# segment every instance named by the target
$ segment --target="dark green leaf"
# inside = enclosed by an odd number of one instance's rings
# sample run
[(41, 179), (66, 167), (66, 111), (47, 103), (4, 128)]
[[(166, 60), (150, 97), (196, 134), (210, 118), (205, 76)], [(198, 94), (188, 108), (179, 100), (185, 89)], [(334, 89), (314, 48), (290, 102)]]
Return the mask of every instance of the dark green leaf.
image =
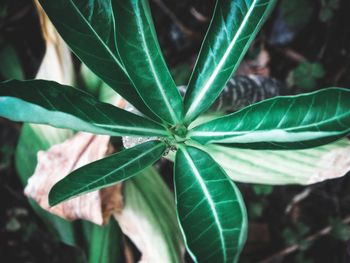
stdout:
[(115, 27), (111, 1), (101, 0), (39, 0), (42, 6), (57, 30), (73, 51), (82, 61), (104, 81), (142, 112), (151, 117), (156, 116), (146, 107), (134, 88), (125, 70), (122, 65), (115, 43)]
[(281, 10), (283, 19), (287, 24), (289, 26), (295, 28), (302, 28), (310, 21), (313, 11), (314, 7), (313, 2), (312, 0), (294, 0), (292, 1), (288, 0), (285, 0), (281, 1)]
[(162, 119), (167, 122), (175, 125), (182, 122), (183, 112), (182, 98), (171, 76), (160, 50), (158, 42), (147, 0), (117, 0), (112, 1), (116, 19), (117, 43), (121, 58), (125, 67), (134, 83), (139, 94), (151, 110)]
[(350, 133), (350, 90), (338, 88), (330, 88), (311, 93), (292, 96), (278, 97), (266, 100), (252, 105), (237, 112), (195, 127), (188, 135), (195, 140), (203, 144), (212, 143), (224, 144), (237, 147), (256, 149), (303, 149), (318, 146), (329, 143), (345, 136)]
[(118, 183), (127, 179), (151, 165), (159, 159), (165, 151), (166, 147), (165, 143), (158, 141), (150, 141), (112, 155), (101, 160), (93, 162), (74, 171), (56, 184), (54, 185), (49, 194), (49, 203), (52, 206), (78, 195), (89, 192)]
[(232, 181), (228, 178), (224, 172), (208, 154), (194, 147), (181, 147), (176, 154), (175, 167), (175, 188), (177, 204), (178, 217), (185, 236), (185, 241), (190, 254), (196, 262), (236, 262), (246, 239), (247, 221), (246, 211), (244, 205), (241, 195), (239, 191)]
[(166, 136), (165, 128), (154, 122), (108, 104), (100, 102), (90, 95), (72, 87), (61, 85), (55, 82), (40, 80), (33, 80), (31, 81), (12, 81), (0, 83), (0, 116), (16, 121), (28, 122), (46, 124), (61, 128), (65, 128), (82, 131), (100, 134), (105, 134), (117, 136), (124, 135), (135, 135)]
[(21, 63), (16, 51), (12, 46), (8, 45), (9, 46), (6, 46), (0, 50), (0, 73), (3, 78), (8, 79), (16, 79), (21, 80), (25, 78), (25, 74), (22, 68)]
[(276, 1), (274, 0), (239, 0), (235, 1), (229, 0), (218, 0), (215, 8), (214, 15), (209, 28), (193, 73), (190, 80), (188, 89), (185, 98), (185, 109), (186, 113), (185, 118), (186, 123), (189, 123), (201, 113), (209, 108), (222, 91), (226, 83), (238, 66), (253, 39), (259, 30)]

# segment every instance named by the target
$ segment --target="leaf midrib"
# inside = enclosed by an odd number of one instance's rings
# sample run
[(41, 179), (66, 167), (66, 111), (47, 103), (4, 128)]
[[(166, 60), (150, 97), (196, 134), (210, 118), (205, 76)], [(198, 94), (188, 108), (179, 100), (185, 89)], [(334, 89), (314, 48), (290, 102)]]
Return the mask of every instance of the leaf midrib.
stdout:
[[(158, 90), (159, 90), (165, 104), (170, 114), (172, 119), (175, 123), (179, 123), (179, 121), (172, 107), (166, 94), (163, 89), (163, 86), (160, 80), (159, 80), (157, 72), (155, 71), (155, 67), (150, 55), (150, 51), (145, 38), (144, 31), (146, 30), (142, 30), (140, 31), (139, 31), (142, 41), (144, 48), (145, 53), (149, 61), (150, 68), (155, 80), (156, 81)], [(141, 12), (139, 7), (137, 3), (135, 6), (135, 12), (139, 14), (135, 16), (138, 22), (138, 23), (142, 29), (144, 29), (144, 25), (141, 16)]]
[[(240, 136), (238, 135), (244, 134), (258, 132), (267, 132), (273, 130), (273, 131), (278, 130), (289, 132), (295, 129), (301, 129), (308, 128), (312, 126), (320, 126), (337, 120), (342, 118), (347, 115), (350, 115), (350, 112), (345, 112), (345, 113), (332, 117), (326, 120), (318, 121), (320, 122), (315, 122), (311, 124), (298, 126), (293, 126), (288, 128), (270, 129), (254, 130), (250, 130), (233, 132), (227, 131), (229, 132), (217, 132), (201, 131), (197, 131), (189, 132), (189, 135), (195, 135), (203, 137), (216, 136), (221, 136), (230, 135), (234, 136), (235, 135)], [(316, 133), (321, 131), (314, 131)], [(206, 125), (205, 123), (203, 126)]]
[(129, 79), (129, 76), (127, 72), (123, 66), (120, 62), (112, 52), (109, 48), (104, 42), (94, 29), (86, 19), (79, 9), (72, 0), (69, 0), (71, 4), (76, 11), (76, 12), (81, 18), (89, 28), (99, 41), (112, 58), (118, 65), (126, 75)]
[(211, 209), (219, 232), (221, 245), (223, 253), (224, 261), (222, 262), (226, 262), (227, 258), (227, 256), (225, 248), (225, 240), (223, 234), (223, 229), (220, 222), (216, 209), (215, 203), (210, 194), (204, 182), (191, 157), (187, 151), (183, 146), (180, 151), (182, 151), (196, 178), (196, 179), (199, 183), (202, 191), (208, 201), (210, 208)]
[(205, 85), (201, 88), (199, 93), (191, 104), (186, 114), (185, 119), (186, 120), (191, 118), (193, 113), (203, 99), (209, 88), (210, 88), (216, 77), (226, 61), (231, 51), (235, 45), (241, 33), (245, 27), (247, 22), (256, 6), (256, 4), (258, 0), (254, 0), (251, 6), (248, 11), (235, 35), (220, 61), (213, 72), (210, 77), (207, 81)]
[[(89, 191), (89, 187), (94, 184), (98, 183), (101, 181), (103, 181), (108, 177), (112, 175), (120, 170), (122, 170), (127, 166), (130, 164), (130, 165), (135, 162), (136, 162), (143, 157), (153, 151), (160, 147), (165, 146), (161, 143), (159, 143), (159, 144), (142, 153), (135, 158), (131, 159), (131, 160), (124, 163), (116, 169), (113, 170), (105, 175), (94, 181), (88, 184), (85, 184), (84, 187), (79, 188), (79, 189), (72, 192), (71, 194), (65, 196), (69, 198), (78, 194), (83, 194), (84, 192), (85, 189), (88, 189)], [(129, 177), (125, 177), (127, 178), (123, 178), (117, 182), (115, 182), (104, 185), (105, 187), (121, 182)], [(66, 199), (67, 198), (62, 198), (61, 201)], [(82, 190), (83, 192), (79, 192)]]

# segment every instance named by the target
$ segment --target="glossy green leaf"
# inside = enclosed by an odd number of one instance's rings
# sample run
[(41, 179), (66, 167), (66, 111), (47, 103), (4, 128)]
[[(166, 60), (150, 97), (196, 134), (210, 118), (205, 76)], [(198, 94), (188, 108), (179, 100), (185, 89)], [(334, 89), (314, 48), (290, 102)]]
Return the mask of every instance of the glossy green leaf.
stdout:
[(164, 182), (161, 176), (154, 167), (150, 167), (123, 183), (123, 190), (124, 204), (123, 211), (116, 216), (123, 231), (135, 244), (142, 255), (141, 258), (146, 262), (159, 262), (174, 263), (183, 262), (183, 254), (184, 250), (181, 232), (176, 217), (174, 197), (168, 187)]
[(78, 195), (100, 189), (123, 181), (133, 176), (147, 167), (151, 165), (159, 159), (165, 151), (166, 147), (165, 143), (160, 141), (150, 141), (112, 155), (101, 160), (93, 162), (74, 171), (53, 186), (49, 194), (49, 203), (52, 206)]
[(116, 0), (112, 1), (115, 14), (117, 35), (116, 40), (122, 61), (124, 65), (135, 85), (138, 92), (150, 109), (162, 119), (167, 122), (175, 125), (182, 122), (183, 112), (182, 98), (171, 76), (160, 50), (151, 15), (147, 0)]
[(318, 146), (329, 143), (345, 136), (350, 133), (350, 90), (337, 88), (330, 88), (311, 93), (294, 96), (277, 97), (254, 104), (234, 113), (195, 127), (189, 134), (190, 137), (203, 144), (211, 143), (224, 144), (230, 146), (255, 149), (303, 149)]
[(109, 85), (123, 97), (145, 114), (151, 117), (156, 117), (145, 105), (137, 93), (122, 64), (115, 44), (115, 25), (111, 1), (101, 0), (39, 0), (39, 1), (53, 24), (75, 54), (104, 81)]
[(185, 98), (185, 122), (189, 124), (194, 119), (201, 113), (209, 108), (222, 91), (226, 83), (237, 68), (252, 41), (270, 12), (276, 1), (274, 0), (217, 0), (213, 17), (189, 83), (188, 89)]
[[(63, 142), (63, 141), (71, 136), (73, 132), (66, 130), (53, 128), (49, 126), (24, 124), (19, 137), (15, 155), (15, 163), (18, 174), (24, 187), (27, 183), (28, 179), (33, 175), (37, 164), (37, 151), (49, 149), (52, 145)], [(44, 210), (33, 200), (29, 199), (29, 202), (32, 208), (35, 212), (45, 224), (53, 235), (55, 237), (64, 243), (70, 245), (77, 245), (77, 240), (75, 234), (75, 230), (72, 223), (67, 221)]]
[(208, 154), (194, 147), (181, 147), (176, 154), (175, 165), (175, 186), (177, 210), (180, 224), (183, 230), (187, 247), (193, 259), (197, 262), (228, 262), (237, 262), (241, 250), (246, 240), (247, 222), (246, 210), (240, 193), (238, 189), (225, 173)]
[(288, 151), (282, 150), (258, 150), (232, 148), (213, 144), (202, 146), (202, 150), (208, 152), (213, 158), (225, 171), (231, 179), (238, 182), (259, 184), (278, 185), (296, 184), (303, 185), (308, 185), (344, 176), (350, 169), (350, 141), (346, 138), (329, 144), (309, 149)]
[(54, 82), (41, 80), (33, 80), (31, 81), (12, 81), (0, 83), (0, 116), (16, 121), (30, 122), (34, 123), (47, 124), (60, 128), (65, 128), (99, 134), (104, 134), (117, 136), (124, 135), (134, 135), (167, 136), (166, 129), (154, 122), (108, 104), (100, 102), (90, 95), (77, 89)]

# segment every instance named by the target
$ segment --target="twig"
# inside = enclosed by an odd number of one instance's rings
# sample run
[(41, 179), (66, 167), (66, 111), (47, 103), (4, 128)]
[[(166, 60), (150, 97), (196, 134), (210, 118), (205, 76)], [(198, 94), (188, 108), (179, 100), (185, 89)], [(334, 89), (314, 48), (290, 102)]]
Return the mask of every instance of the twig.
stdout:
[(190, 12), (196, 20), (202, 23), (208, 23), (210, 20), (211, 19), (205, 16), (199, 12), (193, 7), (191, 7), (190, 10)]
[(283, 48), (278, 50), (285, 56), (291, 60), (295, 62), (299, 63), (307, 61), (307, 60), (303, 55), (292, 49), (288, 48)]
[(294, 196), (292, 200), (290, 201), (285, 210), (285, 214), (291, 213), (290, 212), (294, 206), (305, 199), (309, 196), (313, 189), (314, 188), (308, 187), (298, 194)]
[[(300, 249), (300, 245), (299, 244), (295, 244), (295, 245), (290, 246), (278, 252), (266, 259), (258, 262), (259, 263), (268, 263), (275, 262), (280, 259)], [(304, 240), (310, 242), (314, 241), (319, 238), (328, 234), (332, 231), (333, 226), (327, 226), (314, 234), (309, 236)], [(350, 222), (350, 216), (349, 216), (344, 219), (341, 221), (345, 224), (349, 224)]]
[(190, 37), (197, 37), (198, 35), (197, 33), (187, 28), (177, 17), (163, 2), (162, 0), (151, 0), (156, 4), (157, 4), (160, 9), (167, 15), (170, 17), (170, 18), (182, 32), (186, 35)]

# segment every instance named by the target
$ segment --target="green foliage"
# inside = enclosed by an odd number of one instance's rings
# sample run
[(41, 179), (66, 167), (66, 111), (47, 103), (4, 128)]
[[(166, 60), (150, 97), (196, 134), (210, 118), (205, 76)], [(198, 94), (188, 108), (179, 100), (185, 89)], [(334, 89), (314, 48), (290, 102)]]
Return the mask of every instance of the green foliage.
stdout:
[(310, 20), (313, 10), (313, 1), (311, 0), (292, 0), (294, 1), (286, 0), (282, 0), (281, 3), (281, 7), (283, 15), (283, 17), (286, 23), (290, 26), (297, 28), (301, 28), (307, 24)]
[(158, 141), (150, 141), (112, 155), (103, 159), (84, 166), (74, 171), (62, 180), (57, 183), (51, 190), (49, 196), (49, 202), (51, 206), (53, 206), (74, 196), (89, 192), (121, 182), (135, 175), (147, 167), (151, 165), (160, 158), (166, 149), (166, 145), (162, 142)]
[(277, 150), (290, 149), (304, 149), (319, 146), (336, 140), (344, 136), (350, 132), (350, 90), (335, 88), (330, 88), (312, 93), (293, 96), (276, 97), (254, 104), (234, 113), (221, 117), (200, 125), (189, 131), (189, 137), (194, 140), (202, 144), (214, 143), (229, 146), (253, 149), (273, 149)]
[(25, 78), (25, 75), (21, 66), (20, 60), (16, 51), (11, 45), (5, 45), (4, 47), (0, 48), (0, 62), (1, 60), (0, 69), (0, 75), (5, 79), (17, 79), (21, 80)]
[(285, 241), (288, 245), (293, 245), (298, 244), (301, 251), (305, 250), (311, 245), (310, 241), (305, 240), (305, 235), (306, 235), (310, 232), (310, 228), (306, 225), (305, 224), (300, 222), (296, 224), (293, 228), (287, 228), (283, 230), (282, 236), (284, 237)]
[(330, 219), (330, 226), (332, 227), (332, 231), (331, 233), (333, 237), (337, 239), (342, 241), (346, 241), (350, 239), (350, 228), (348, 224), (344, 223), (341, 219), (337, 218), (332, 218), (334, 219)]
[(184, 101), (185, 111), (185, 122), (188, 124), (211, 106), (224, 88), (226, 83), (237, 68), (240, 62), (243, 58), (252, 41), (265, 21), (276, 2), (273, 0), (257, 0), (253, 1), (247, 0), (233, 1), (223, 0), (219, 0), (216, 5), (213, 17), (209, 28), (190, 79)]
[(273, 187), (269, 185), (253, 185), (253, 190), (256, 195), (267, 196), (265, 195), (270, 195), (273, 191)]
[(252, 202), (249, 207), (248, 212), (249, 210), (249, 218), (254, 219), (260, 218), (262, 216), (264, 208), (264, 206), (262, 202)]
[(322, 65), (318, 63), (302, 62), (293, 70), (289, 73), (287, 80), (287, 82), (290, 87), (294, 87), (294, 86), (306, 91), (314, 90), (316, 88), (317, 82), (320, 79), (324, 77), (325, 73), (325, 71)]
[(246, 239), (246, 234), (247, 216), (242, 198), (237, 188), (210, 156), (204, 152), (194, 147), (181, 147), (176, 154), (174, 173), (175, 173), (175, 189), (177, 205), (177, 210), (181, 226), (187, 237), (187, 246), (193, 258), (198, 262), (237, 262), (239, 253)]
[[(159, 159), (166, 150), (176, 151), (174, 179), (178, 220), (183, 231), (186, 247), (195, 262), (236, 262), (246, 239), (247, 219), (244, 204), (239, 191), (218, 163), (208, 153), (217, 145), (223, 145), (222, 152), (235, 147), (262, 150), (285, 150), (309, 148), (326, 144), (348, 135), (350, 131), (349, 90), (334, 88), (302, 95), (274, 98), (250, 106), (238, 112), (203, 123), (196, 127), (193, 123), (198, 116), (212, 105), (239, 64), (254, 38), (271, 11), (276, 1), (272, 0), (218, 0), (211, 23), (204, 41), (183, 102), (160, 51), (147, 0), (123, 0), (103, 1), (77, 0), (73, 1), (59, 0), (39, 0), (53, 23), (73, 51), (96, 75), (138, 109), (144, 116), (139, 116), (100, 101), (86, 93), (70, 87), (47, 81), (5, 82), (0, 84), (0, 116), (13, 120), (46, 124), (57, 127), (115, 136), (135, 136), (152, 137), (150, 141), (136, 146), (78, 169), (57, 183), (49, 193), (49, 202), (53, 205), (78, 195), (102, 188), (134, 176)], [(302, 79), (302, 73), (316, 79), (325, 74), (319, 66), (304, 64), (294, 74), (294, 79)], [(304, 242), (299, 238), (307, 232), (303, 226), (297, 226), (295, 230), (284, 233), (288, 242), (296, 241)], [(261, 196), (268, 195), (273, 189), (255, 187), (256, 193)], [(273, 173), (274, 181), (283, 180), (284, 173)], [(313, 87), (310, 79), (307, 87)], [(261, 213), (257, 208), (254, 215)]]
[(321, 8), (319, 14), (319, 18), (321, 22), (328, 22), (333, 18), (334, 14), (334, 13), (339, 7), (339, 0), (321, 0)]

